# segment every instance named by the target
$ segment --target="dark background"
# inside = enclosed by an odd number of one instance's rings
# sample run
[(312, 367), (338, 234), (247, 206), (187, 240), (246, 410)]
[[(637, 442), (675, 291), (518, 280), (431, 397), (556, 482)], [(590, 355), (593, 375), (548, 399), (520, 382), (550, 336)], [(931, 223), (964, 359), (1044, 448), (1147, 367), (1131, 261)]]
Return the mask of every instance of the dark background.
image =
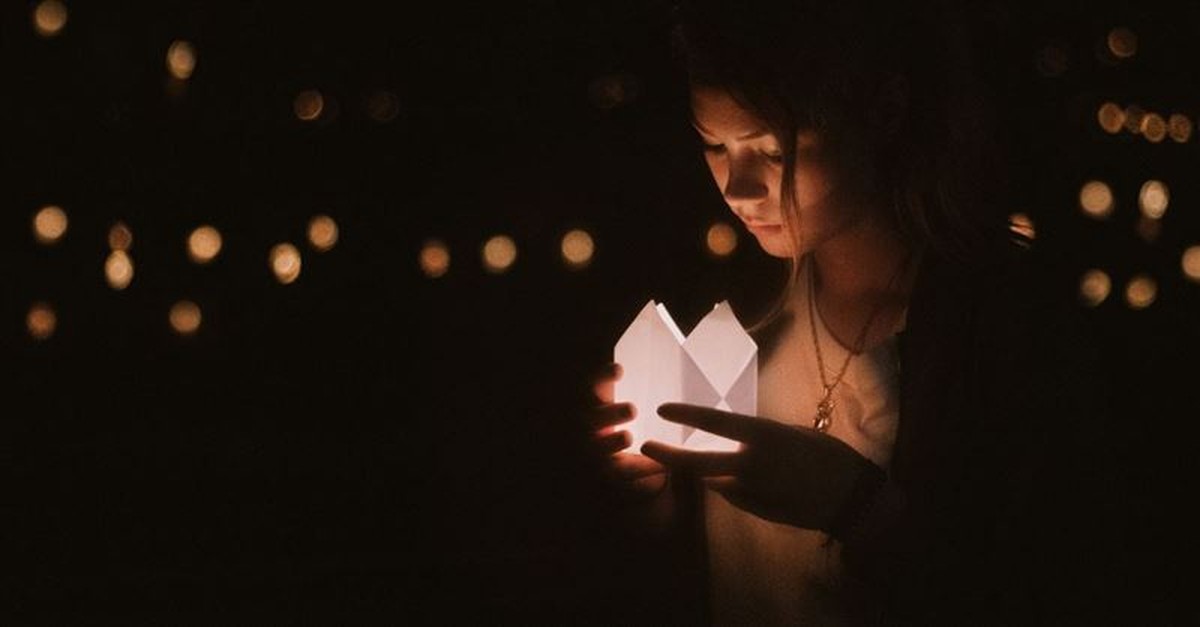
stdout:
[[(779, 270), (746, 236), (729, 259), (705, 252), (706, 227), (729, 217), (694, 146), (665, 43), (666, 3), (623, 1), (602, 3), (530, 2), (507, 6), (252, 2), (69, 3), (70, 19), (58, 37), (39, 38), (30, 24), (31, 2), (8, 2), (1, 11), (4, 196), (0, 205), (0, 354), (5, 372), (0, 457), (9, 487), (1, 503), (6, 545), (5, 603), (19, 619), (54, 622), (82, 617), (140, 622), (218, 617), (402, 622), (636, 622), (670, 618), (689, 596), (658, 563), (668, 553), (623, 524), (601, 483), (579, 419), (591, 376), (640, 306), (652, 298), (665, 302), (686, 329), (719, 298), (751, 304), (775, 287)], [(1122, 393), (1117, 460), (1126, 469), (1127, 533), (1112, 540), (1129, 565), (1129, 592), (1152, 618), (1169, 615), (1187, 585), (1174, 571), (1189, 560), (1192, 530), (1180, 513), (1193, 494), (1191, 453), (1200, 289), (1179, 271), (1183, 249), (1200, 242), (1197, 141), (1152, 143), (1135, 133), (1106, 134), (1095, 121), (1102, 101), (1200, 116), (1200, 11), (1194, 3), (991, 3), (969, 11), (981, 76), (994, 96), (1014, 173), (1014, 209), (1033, 218), (1048, 272), (1074, 302), (1083, 271), (1102, 267), (1113, 279), (1113, 295), (1087, 313), (1106, 345), (1107, 370)], [(119, 219), (133, 230), (134, 282), (118, 292), (103, 281), (107, 228)], [(1172, 198), (1155, 242), (1136, 235), (1138, 188), (1151, 177), (1168, 183)], [(71, 218), (67, 235), (53, 247), (34, 242), (30, 219), (43, 204), (60, 204)], [(299, 245), (305, 262), (298, 282), (280, 286), (267, 269), (267, 250), (282, 240)], [(222, 229), (224, 252), (208, 267), (189, 263), (183, 241), (203, 222)], [(492, 234), (508, 233), (520, 247), (516, 263), (503, 275), (482, 270), (479, 247)], [(591, 232), (597, 251), (588, 268), (571, 271), (560, 261), (559, 239), (571, 227)], [(170, 87), (163, 56), (176, 38), (196, 45), (197, 70), (182, 87)], [(1079, 211), (1079, 186), (1093, 178), (1110, 184), (1117, 208), (1106, 222)], [(342, 235), (332, 251), (317, 254), (303, 242), (307, 220), (320, 212), (335, 217)], [(202, 306), (204, 321), (195, 337), (179, 337), (166, 324), (170, 305), (186, 297)], [(1139, 272), (1157, 279), (1158, 299), (1144, 311), (1128, 308), (1120, 291)], [(38, 342), (25, 329), (25, 315), (38, 300), (52, 304), (59, 318), (54, 336)], [(416, 261), (429, 238), (444, 240), (452, 256), (448, 274), (431, 280)], [(1120, 62), (1105, 55), (1105, 36), (1120, 25), (1138, 34), (1138, 53)], [(327, 107), (314, 123), (296, 119), (292, 99), (304, 89), (320, 89)], [(369, 99), (380, 90), (395, 95), (399, 114), (384, 123), (369, 116)]]

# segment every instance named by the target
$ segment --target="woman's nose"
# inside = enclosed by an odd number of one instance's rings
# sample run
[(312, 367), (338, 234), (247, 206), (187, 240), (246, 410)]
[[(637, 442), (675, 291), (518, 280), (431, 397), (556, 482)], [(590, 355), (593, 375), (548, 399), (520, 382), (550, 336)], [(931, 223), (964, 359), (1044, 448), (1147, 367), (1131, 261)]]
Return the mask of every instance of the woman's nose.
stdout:
[(743, 204), (752, 204), (767, 198), (769, 194), (768, 184), (764, 176), (763, 168), (747, 159), (734, 159), (730, 164), (728, 177), (723, 192), (726, 202), (732, 206)]

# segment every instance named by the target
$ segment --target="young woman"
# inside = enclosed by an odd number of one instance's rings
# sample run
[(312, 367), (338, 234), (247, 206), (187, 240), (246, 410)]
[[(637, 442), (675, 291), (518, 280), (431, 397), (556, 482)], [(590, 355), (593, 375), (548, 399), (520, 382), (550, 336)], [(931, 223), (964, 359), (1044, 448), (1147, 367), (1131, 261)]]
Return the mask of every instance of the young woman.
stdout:
[[(1083, 599), (1100, 580), (1073, 568), (1074, 560), (1099, 546), (1099, 534), (1079, 530), (1101, 512), (1073, 480), (1094, 470), (1064, 453), (1104, 430), (1085, 367), (1094, 361), (1069, 316), (1051, 306), (1024, 242), (1007, 230), (992, 182), (985, 111), (962, 71), (966, 53), (947, 22), (905, 7), (855, 2), (819, 3), (724, 2), (698, 0), (681, 5), (674, 37), (687, 75), (693, 123), (712, 177), (729, 207), (766, 253), (790, 263), (789, 279), (771, 313), (751, 330), (760, 346), (758, 417), (675, 404), (650, 409), (612, 402), (612, 382), (621, 375), (618, 363), (597, 382), (596, 441), (628, 491), (645, 494), (646, 523), (682, 530), (675, 507), (699, 478), (711, 619), (718, 624), (838, 624), (852, 622), (1002, 622), (1052, 616), (1079, 618)], [(691, 452), (652, 441), (632, 452), (619, 425), (640, 412), (657, 412), (664, 418), (738, 440), (737, 453)]]

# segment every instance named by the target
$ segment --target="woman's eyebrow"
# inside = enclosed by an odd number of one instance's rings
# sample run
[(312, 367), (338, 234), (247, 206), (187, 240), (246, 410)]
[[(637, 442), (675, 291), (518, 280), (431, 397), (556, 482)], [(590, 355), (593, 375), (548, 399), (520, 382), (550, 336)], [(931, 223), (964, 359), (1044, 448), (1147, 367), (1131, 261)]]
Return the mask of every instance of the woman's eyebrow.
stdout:
[[(770, 134), (770, 131), (766, 129), (757, 129), (749, 132), (736, 138), (738, 140), (749, 140), (758, 138)], [(708, 130), (698, 121), (693, 119), (692, 124), (697, 130), (704, 134), (715, 137), (715, 134)]]

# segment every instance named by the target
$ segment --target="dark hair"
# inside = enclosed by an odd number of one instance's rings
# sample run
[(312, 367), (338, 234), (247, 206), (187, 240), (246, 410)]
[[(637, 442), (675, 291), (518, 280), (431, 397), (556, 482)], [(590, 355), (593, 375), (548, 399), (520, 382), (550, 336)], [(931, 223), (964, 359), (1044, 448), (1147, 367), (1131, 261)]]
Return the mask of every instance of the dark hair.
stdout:
[[(672, 46), (690, 85), (721, 88), (767, 123), (780, 140), (785, 173), (795, 172), (796, 142), (783, 140), (805, 130), (817, 131), (832, 151), (827, 155), (836, 173), (854, 173), (854, 185), (839, 185), (843, 193), (870, 196), (874, 202), (891, 204), (901, 236), (919, 249), (929, 248), (952, 261), (968, 262), (1003, 230), (1002, 161), (991, 140), (992, 116), (972, 67), (969, 44), (954, 7), (945, 3), (877, 3), (865, 1), (682, 0), (675, 8)], [(782, 177), (785, 222), (794, 208), (794, 176)], [(895, 116), (880, 108), (888, 89), (904, 95)]]

